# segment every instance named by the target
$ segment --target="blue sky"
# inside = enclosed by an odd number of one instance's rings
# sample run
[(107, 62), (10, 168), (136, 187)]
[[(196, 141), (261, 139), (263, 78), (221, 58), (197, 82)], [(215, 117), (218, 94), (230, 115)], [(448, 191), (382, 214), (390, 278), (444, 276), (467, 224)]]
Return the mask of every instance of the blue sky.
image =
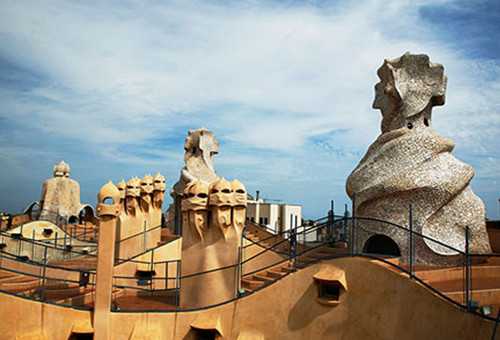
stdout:
[(64, 158), (72, 167), (72, 176), (81, 183), (82, 201), (94, 204), (97, 191), (104, 182), (162, 171), (171, 187), (176, 181), (183, 163), (183, 141), (188, 128), (206, 127), (214, 131), (221, 144), (220, 154), (216, 158), (216, 172), (228, 178), (240, 178), (252, 192), (259, 189), (265, 197), (303, 204), (306, 217), (323, 216), (333, 198), (339, 207), (348, 202), (344, 181), (379, 133), (381, 113), (371, 108), (377, 69), (385, 58), (394, 58), (408, 51), (428, 54), (432, 61), (444, 64), (448, 79), (447, 105), (434, 109), (433, 126), (439, 133), (456, 141), (455, 156), (476, 167), (473, 190), (485, 201), (489, 218), (499, 218), (500, 142), (500, 5), (492, 1), (279, 1), (123, 1), (107, 2), (49, 1), (1, 1), (0, 9), (0, 210), (17, 211), (39, 197), (43, 180), (50, 177), (53, 164)]

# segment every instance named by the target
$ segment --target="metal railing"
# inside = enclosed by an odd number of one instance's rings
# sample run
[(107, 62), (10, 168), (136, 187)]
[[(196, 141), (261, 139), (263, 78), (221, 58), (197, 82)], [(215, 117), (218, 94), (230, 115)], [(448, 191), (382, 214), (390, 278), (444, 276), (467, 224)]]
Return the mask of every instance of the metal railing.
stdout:
[[(262, 250), (247, 258), (243, 255), (248, 246), (243, 245), (238, 251), (238, 262), (231, 265), (170, 279), (178, 279), (181, 288), (185, 280), (232, 271), (239, 279), (234, 281), (234, 294), (231, 298), (204, 306), (174, 306), (173, 310), (192, 310), (208, 308), (232, 301), (242, 296), (250, 294), (267, 286), (265, 284), (251, 292), (241, 293), (241, 279), (286, 263), (288, 267), (296, 270), (312, 262), (308, 255), (323, 247), (331, 247), (339, 242), (344, 243), (346, 248), (323, 259), (340, 257), (359, 256), (377, 260), (407, 275), (411, 279), (420, 283), (444, 299), (470, 312), (494, 321), (496, 318), (486, 315), (474, 300), (474, 295), (480, 284), (475, 278), (484, 266), (493, 260), (485, 261), (485, 257), (497, 258), (500, 265), (500, 255), (481, 255), (471, 254), (467, 247), (470, 237), (469, 233), (464, 230), (465, 249), (460, 249), (423, 234), (415, 227), (413, 213), (409, 207), (409, 224), (404, 226), (374, 218), (355, 216), (349, 217), (347, 213), (342, 216), (332, 214), (319, 220), (312, 226), (302, 226), (280, 233), (277, 239), (275, 234), (251, 243), (262, 245)], [(362, 243), (374, 236), (387, 234), (396, 235), (402, 247), (399, 254), (391, 254), (373, 252)], [(283, 257), (266, 263), (251, 271), (245, 272), (244, 266), (283, 246), (278, 252)], [(308, 242), (306, 237), (298, 238), (299, 234), (307, 235), (319, 232), (323, 235), (320, 241)], [(428, 248), (440, 250), (444, 255), (436, 254), (432, 259), (426, 258), (430, 252)], [(151, 310), (146, 307), (140, 310)], [(166, 279), (162, 276), (159, 280)], [(500, 281), (497, 287), (500, 289)], [(442, 273), (446, 274), (439, 278)]]
[[(463, 246), (452, 245), (424, 234), (416, 223), (412, 208), (408, 207), (407, 226), (375, 218), (345, 214), (336, 216), (332, 211), (325, 217), (314, 221), (313, 225), (304, 225), (273, 235), (268, 235), (247, 245), (241, 243), (236, 262), (230, 265), (181, 276), (181, 260), (154, 262), (154, 247), (129, 259), (119, 260), (118, 264), (129, 261), (151, 267), (150, 276), (114, 276), (116, 290), (135, 291), (145, 300), (151, 299), (151, 304), (129, 306), (121, 304), (119, 298), (114, 300), (115, 311), (148, 311), (163, 312), (196, 310), (214, 307), (253, 293), (285, 277), (288, 273), (277, 278), (272, 282), (252, 290), (244, 292), (241, 285), (242, 279), (277, 266), (286, 264), (292, 272), (314, 262), (314, 252), (318, 249), (336, 249), (339, 243), (346, 246), (321, 259), (358, 256), (376, 260), (406, 275), (410, 279), (420, 283), (442, 298), (470, 313), (473, 313), (489, 320), (497, 322), (497, 317), (492, 316), (499, 306), (481, 300), (481, 290), (498, 289), (500, 295), (500, 254), (471, 254), (469, 245), (471, 236), (468, 228), (464, 229)], [(203, 306), (180, 305), (182, 289), (195, 284), (197, 280), (206, 280), (223, 277), (227, 278), (234, 277), (231, 296)], [(245, 256), (245, 252), (252, 244), (259, 244), (263, 249), (250, 256)], [(378, 252), (374, 244), (378, 238), (380, 242), (387, 242), (385, 251)], [(263, 257), (272, 252), (281, 255), (269, 261), (262, 261)], [(136, 257), (151, 252), (151, 261), (141, 261)], [(258, 259), (263, 263), (251, 270), (245, 272), (245, 266), (257, 263)], [(121, 241), (126, 242), (131, 239), (144, 237), (144, 231)], [(309, 235), (322, 235), (319, 239), (309, 243)], [(165, 308), (157, 307), (157, 301), (164, 302)], [(254, 223), (251, 227), (257, 229), (261, 226)], [(16, 255), (1, 254), (7, 257)]]
[(65, 233), (64, 233), (63, 237), (59, 237), (56, 231), (53, 238), (36, 239), (34, 231), (31, 238), (25, 237), (22, 232), (13, 234), (8, 232), (0, 232), (0, 246), (2, 252), (9, 252), (18, 256), (35, 261), (39, 260), (43, 254), (45, 248), (49, 250), (49, 258), (52, 260), (61, 260), (83, 255), (91, 255), (95, 254), (97, 248), (96, 244), (90, 243), (90, 244), (75, 240)]
[(15, 255), (3, 252), (0, 255), (0, 270), (2, 277), (0, 281), (0, 291), (7, 294), (51, 304), (59, 305), (78, 309), (91, 310), (94, 297), (95, 285), (95, 273), (74, 268), (69, 268), (56, 266), (49, 264), (48, 251), (47, 246), (44, 251), (43, 260), (36, 262), (29, 260), (23, 260)]

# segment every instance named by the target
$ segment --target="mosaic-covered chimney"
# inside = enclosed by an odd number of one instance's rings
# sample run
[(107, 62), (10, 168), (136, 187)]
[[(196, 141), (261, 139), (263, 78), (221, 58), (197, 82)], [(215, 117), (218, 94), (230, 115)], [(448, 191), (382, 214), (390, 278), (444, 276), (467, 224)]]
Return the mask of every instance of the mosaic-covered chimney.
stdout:
[[(479, 253), (491, 252), (485, 225), (485, 210), (483, 202), (471, 191), (470, 182), (474, 175), (472, 167), (455, 158), (452, 154), (454, 144), (450, 139), (440, 136), (432, 127), (432, 110), (434, 106), (444, 105), (447, 80), (442, 65), (430, 62), (428, 55), (416, 55), (407, 53), (399, 58), (385, 61), (378, 71), (380, 81), (376, 84), (373, 108), (381, 110), (382, 115), (381, 134), (372, 145), (347, 180), (347, 194), (356, 201), (356, 216), (375, 218), (389, 221), (404, 226), (408, 226), (409, 206), (413, 205), (414, 231), (464, 251), (465, 241), (465, 226), (471, 230), (470, 252)], [(359, 248), (366, 247), (369, 238), (379, 234), (387, 236), (395, 241), (402, 255), (408, 253), (408, 234), (386, 224), (365, 223), (365, 233), (361, 227), (357, 244)], [(415, 254), (419, 262), (433, 263), (457, 252), (426, 239), (418, 239)]]

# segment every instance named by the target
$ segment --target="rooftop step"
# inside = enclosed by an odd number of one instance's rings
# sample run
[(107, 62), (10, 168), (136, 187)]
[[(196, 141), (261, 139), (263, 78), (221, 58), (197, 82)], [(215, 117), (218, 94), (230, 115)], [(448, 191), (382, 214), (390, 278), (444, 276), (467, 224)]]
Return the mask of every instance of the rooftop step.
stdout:
[(0, 280), (5, 278), (9, 278), (17, 275), (18, 274), (9, 271), (1, 270), (0, 271)]
[(268, 277), (272, 277), (276, 279), (280, 278), (286, 275), (286, 273), (277, 269), (271, 269), (267, 271), (266, 274)]
[(281, 265), (279, 268), (279, 270), (286, 274), (286, 273), (290, 273), (295, 271), (295, 269), (291, 267), (287, 264), (285, 265)]
[(158, 310), (174, 310), (178, 308), (167, 299), (162, 296), (150, 296), (128, 295), (122, 294), (113, 298), (113, 302), (114, 306), (118, 309), (127, 310)]
[(30, 281), (38, 281), (39, 279), (31, 276), (19, 274), (16, 273), (15, 275), (1, 279), (0, 281), (0, 285), (6, 284), (19, 283)]
[(257, 280), (253, 280), (249, 278), (243, 278), (242, 280), (242, 284), (243, 288), (246, 288), (250, 290), (254, 290), (264, 285), (264, 282), (262, 281)]
[(58, 266), (70, 269), (91, 270), (96, 269), (97, 263), (97, 257), (93, 256), (81, 256), (83, 257), (78, 257), (70, 259), (62, 260), (50, 261), (49, 264), (51, 265)]
[(266, 283), (270, 283), (275, 281), (275, 278), (269, 277), (265, 275), (259, 274), (255, 274), (251, 277), (256, 280), (265, 282)]
[(39, 285), (39, 281), (40, 280), (37, 279), (29, 281), (16, 282), (4, 283), (0, 284), (0, 289), (8, 292), (15, 293), (31, 290), (38, 287)]
[[(82, 294), (74, 296), (69, 296), (58, 300), (54, 300), (55, 303), (76, 306), (83, 306), (92, 308), (94, 304), (94, 297), (95, 295), (93, 287), (88, 287), (90, 288), (86, 288)], [(114, 288), (112, 295), (113, 300), (123, 295), (125, 291), (122, 289)]]
[(93, 291), (95, 289), (92, 287), (81, 287), (77, 286), (75, 287), (70, 287), (58, 289), (47, 289), (43, 290), (43, 295), (45, 299), (58, 301), (58, 300), (70, 298), (85, 294)]

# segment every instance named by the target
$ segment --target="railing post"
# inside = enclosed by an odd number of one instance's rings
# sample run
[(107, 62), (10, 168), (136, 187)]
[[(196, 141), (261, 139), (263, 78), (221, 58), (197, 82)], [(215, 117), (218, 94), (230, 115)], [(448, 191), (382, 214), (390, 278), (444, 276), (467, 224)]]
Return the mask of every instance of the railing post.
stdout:
[(21, 255), (22, 247), (22, 235), (18, 240), (18, 247), (17, 256), (19, 257)]
[[(343, 227), (343, 234), (344, 240), (342, 241), (347, 241), (347, 223), (348, 213), (347, 204), (345, 204), (344, 218)], [(350, 242), (349, 245), (350, 247)]]
[(409, 206), (409, 257), (409, 272), (410, 278), (414, 278), (413, 261), (413, 211), (411, 203)]
[(356, 248), (355, 244), (356, 242), (355, 238), (356, 218), (356, 195), (354, 192), (352, 199), (352, 214), (351, 233), (351, 255), (355, 255), (356, 253)]
[(147, 248), (147, 237), (146, 232), (147, 228), (146, 221), (144, 221), (143, 230), (143, 250), (145, 251)]
[(470, 273), (470, 264), (469, 245), (470, 231), (468, 226), (466, 226), (465, 229), (465, 252), (466, 272), (465, 274), (466, 278), (465, 287), (466, 307), (468, 311), (471, 311), (471, 290), (470, 283), (471, 285), (470, 278), (471, 280)]
[(169, 262), (168, 260), (164, 262), (165, 266), (165, 290), (168, 290), (168, 283), (169, 275), (168, 266)]
[(71, 230), (69, 237), (69, 257), (71, 260), (72, 254), (72, 248), (73, 250), (72, 246), (73, 234), (73, 230)]
[(331, 200), (331, 204), (330, 209), (328, 215), (328, 219), (330, 227), (333, 226), (334, 214), (334, 200)]
[(246, 225), (242, 230), (240, 240), (239, 252), (238, 257), (239, 262), (238, 265), (238, 283), (237, 281), (238, 292), (237, 296), (239, 296), (242, 291), (242, 286), (241, 284), (243, 276), (243, 261), (244, 241), (244, 236), (246, 229)]
[[(302, 229), (303, 239), (302, 243), (305, 247), (306, 243), (306, 225), (304, 224), (305, 225), (301, 225)], [(316, 238), (317, 240), (317, 235)]]
[(41, 301), (44, 301), (44, 295), (46, 280), (46, 266), (48, 261), (47, 257), (48, 257), (47, 253), (48, 251), (48, 247), (49, 246), (45, 245), (44, 252), (43, 264), (42, 271), (42, 283), (40, 287), (40, 295)]
[[(331, 204), (332, 218), (331, 229), (332, 227), (332, 234), (334, 231), (335, 215), (335, 205), (334, 200), (331, 200)], [(338, 232), (336, 236), (340, 236), (338, 234)], [(335, 239), (335, 241), (338, 241), (338, 239)]]
[(241, 250), (242, 246), (240, 245), (238, 248), (238, 263), (236, 267), (235, 280), (235, 296), (236, 298), (240, 296), (240, 292), (241, 274), (240, 268), (241, 266)]
[(152, 274), (154, 270), (154, 250), (153, 248), (151, 252), (150, 263), (150, 272), (151, 276), (150, 283), (150, 289), (152, 292), (153, 288), (153, 281), (154, 281), (152, 276), (153, 276)]
[(55, 234), (54, 247), (56, 250), (57, 248), (58, 235), (57, 231)]
[[(335, 241), (334, 238), (333, 232), (334, 212), (334, 202), (335, 201), (331, 200), (331, 204), (330, 209), (328, 213), (328, 226), (326, 229), (327, 238), (329, 238), (328, 242), (329, 241)], [(304, 236), (305, 238), (305, 233)]]
[(289, 245), (289, 260), (292, 268), (295, 269), (296, 255), (296, 227), (292, 227), (290, 230)]
[(493, 334), (492, 335), (491, 340), (495, 340), (496, 338), (496, 336), (498, 325), (500, 321), (500, 308), (497, 313), (497, 314), (493, 330)]
[(181, 267), (182, 263), (181, 260), (177, 260), (176, 280), (176, 306), (177, 310), (180, 304), (180, 297), (181, 279)]
[(239, 288), (240, 293), (242, 289), (243, 268), (243, 253), (244, 247), (243, 249), (243, 244), (241, 244), (240, 249), (240, 256), (239, 273), (239, 280), (238, 282)]
[(32, 240), (31, 259), (34, 260), (35, 256), (34, 257), (35, 247), (35, 230), (33, 230), (32, 233)]

